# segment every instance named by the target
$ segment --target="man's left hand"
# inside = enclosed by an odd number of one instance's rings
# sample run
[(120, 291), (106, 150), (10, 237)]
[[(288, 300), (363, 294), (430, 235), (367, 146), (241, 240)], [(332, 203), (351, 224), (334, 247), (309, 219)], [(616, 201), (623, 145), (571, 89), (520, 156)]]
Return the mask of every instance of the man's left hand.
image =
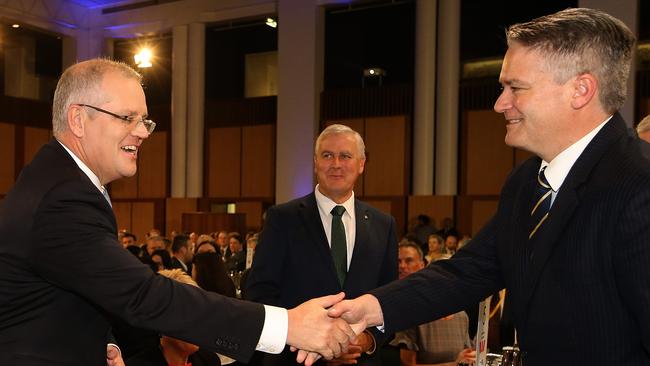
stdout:
[(353, 364), (357, 364), (357, 359), (361, 357), (362, 354), (367, 352), (372, 349), (374, 349), (374, 339), (368, 331), (363, 331), (350, 343), (347, 352), (343, 354), (339, 357), (327, 362), (328, 366), (333, 366)]

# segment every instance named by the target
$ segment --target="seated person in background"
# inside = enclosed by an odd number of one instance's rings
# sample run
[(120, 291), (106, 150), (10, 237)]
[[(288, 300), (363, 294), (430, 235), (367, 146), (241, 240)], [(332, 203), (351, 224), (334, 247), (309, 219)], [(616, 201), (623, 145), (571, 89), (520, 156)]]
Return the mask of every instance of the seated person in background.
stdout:
[(453, 256), (456, 252), (458, 249), (458, 234), (448, 234), (445, 238), (445, 246), (446, 252), (449, 256)]
[(135, 235), (129, 232), (125, 231), (124, 232), (120, 232), (121, 235), (120, 240), (124, 248), (126, 248), (131, 245), (137, 246), (137, 242), (136, 244), (137, 239)]
[[(199, 347), (193, 344), (174, 338), (162, 335), (158, 346), (148, 348), (127, 359), (126, 366), (183, 366), (187, 365), (198, 366), (219, 366), (220, 362), (218, 356), (214, 353), (203, 351), (199, 351)], [(180, 269), (174, 269), (172, 270), (160, 270), (158, 274), (189, 285), (198, 286), (189, 276)], [(182, 314), (177, 315), (182, 316)]]
[(151, 260), (151, 266), (155, 273), (164, 269), (171, 269), (172, 263), (171, 256), (167, 250), (163, 249), (157, 249), (152, 253), (150, 258)]
[(197, 241), (198, 245), (197, 245), (195, 250), (195, 254), (198, 254), (206, 252), (212, 252), (217, 253), (218, 251), (217, 246), (214, 240), (211, 236), (203, 234), (204, 235), (200, 235)]
[[(476, 354), (470, 347), (470, 341), (468, 333), (468, 317), (463, 311), (435, 321), (420, 325), (416, 328), (412, 328), (395, 334), (394, 340), (390, 342), (391, 345), (400, 347), (400, 362), (402, 366), (423, 365), (456, 366), (459, 362), (468, 363), (475, 362)], [(421, 249), (416, 243), (400, 243), (399, 248), (399, 278), (401, 279), (425, 267)]]
[(229, 248), (231, 252), (231, 256), (226, 259), (226, 270), (231, 271), (239, 272), (245, 270), (246, 260), (246, 254), (243, 248), (243, 244), (241, 236), (237, 233), (230, 233), (228, 238), (229, 244)]
[(430, 234), (427, 241), (428, 247), (428, 252), (425, 257), (426, 261), (425, 265), (437, 260), (442, 259), (448, 259), (450, 256), (444, 252), (445, 244), (444, 239), (440, 235), (434, 234)]
[(219, 254), (215, 252), (206, 252), (195, 255), (193, 260), (192, 277), (202, 289), (231, 297), (236, 297), (235, 287), (227, 272), (224, 264)]

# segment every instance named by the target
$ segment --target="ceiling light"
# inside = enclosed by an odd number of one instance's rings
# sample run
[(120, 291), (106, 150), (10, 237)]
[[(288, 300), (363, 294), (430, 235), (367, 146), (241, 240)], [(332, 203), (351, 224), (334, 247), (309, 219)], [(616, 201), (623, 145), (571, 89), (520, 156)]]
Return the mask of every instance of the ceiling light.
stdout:
[(265, 24), (273, 28), (277, 28), (277, 22), (274, 18), (268, 17)]
[(134, 56), (135, 63), (137, 67), (141, 68), (145, 68), (152, 67), (151, 58), (152, 60), (152, 55), (151, 51), (147, 48), (143, 48), (136, 54)]

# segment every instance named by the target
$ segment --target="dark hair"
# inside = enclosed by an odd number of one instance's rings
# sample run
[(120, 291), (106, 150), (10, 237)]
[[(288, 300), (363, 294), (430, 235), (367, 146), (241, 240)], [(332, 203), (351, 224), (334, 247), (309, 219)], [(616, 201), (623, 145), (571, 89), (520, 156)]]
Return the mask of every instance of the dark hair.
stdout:
[(206, 252), (195, 255), (193, 261), (193, 267), (195, 275), (195, 280), (202, 289), (231, 297), (236, 297), (236, 292), (234, 284), (228, 275), (226, 271), (225, 265), (222, 260), (219, 253)]
[[(157, 249), (151, 254), (151, 258), (152, 258), (157, 255), (161, 257), (164, 269), (170, 269), (172, 268), (172, 264), (171, 257), (168, 251), (163, 249)], [(150, 260), (153, 262), (153, 259)]]
[(137, 241), (137, 239), (136, 235), (129, 232), (124, 232), (122, 235), (123, 239), (125, 237), (129, 237), (133, 238), (134, 241)]
[(132, 253), (132, 254), (138, 258), (140, 258), (142, 250), (139, 246), (135, 245), (128, 245), (125, 249)]
[(175, 236), (173, 240), (172, 248), (171, 248), (173, 253), (177, 253), (179, 252), (181, 248), (186, 247), (188, 246), (189, 236), (184, 234), (180, 234), (180, 235)]

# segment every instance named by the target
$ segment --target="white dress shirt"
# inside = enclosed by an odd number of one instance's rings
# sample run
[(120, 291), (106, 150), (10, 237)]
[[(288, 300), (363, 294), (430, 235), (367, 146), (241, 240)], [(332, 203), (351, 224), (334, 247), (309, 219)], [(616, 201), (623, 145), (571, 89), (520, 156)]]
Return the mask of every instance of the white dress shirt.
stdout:
[[(277, 354), (282, 352), (286, 343), (288, 331), (288, 314), (286, 309), (267, 305), (264, 305), (265, 313), (264, 323), (261, 335), (255, 350), (264, 352)], [(106, 189), (101, 183), (98, 177), (77, 156), (62, 143), (59, 142), (74, 160), (79, 167), (88, 177), (103, 195)]]
[(553, 204), (559, 190), (574, 164), (594, 137), (611, 118), (611, 116), (587, 134), (559, 154), (550, 162), (542, 161), (539, 170), (545, 167), (547, 167), (544, 174), (552, 190), (551, 205)]

